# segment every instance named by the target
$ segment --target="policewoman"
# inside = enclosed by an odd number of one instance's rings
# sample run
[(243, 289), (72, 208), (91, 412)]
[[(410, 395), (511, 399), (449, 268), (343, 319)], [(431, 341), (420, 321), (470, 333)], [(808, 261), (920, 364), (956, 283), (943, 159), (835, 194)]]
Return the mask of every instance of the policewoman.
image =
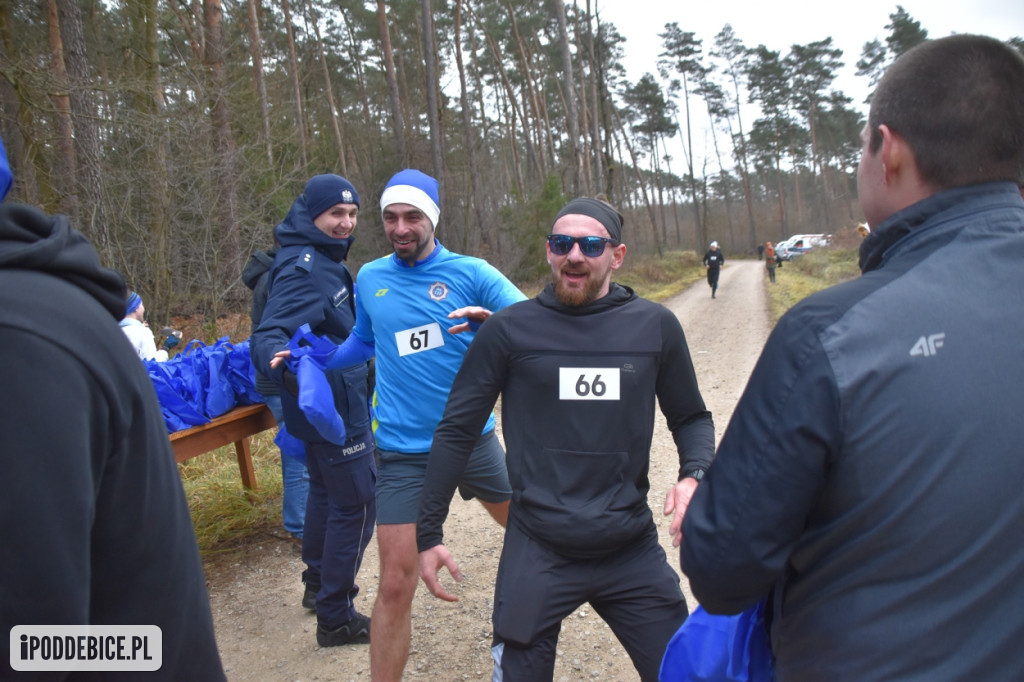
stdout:
[(317, 641), (320, 647), (369, 642), (369, 618), (357, 612), (353, 603), (360, 589), (354, 582), (376, 521), (374, 443), (370, 425), (366, 363), (325, 372), (334, 406), (345, 429), (343, 438), (337, 433), (324, 434), (299, 406), (297, 377), (285, 366), (269, 367), (274, 354), (287, 348), (291, 338), (302, 325), (309, 324), (312, 334), (340, 343), (349, 336), (355, 320), (354, 279), (344, 262), (352, 245), (360, 206), (359, 195), (351, 183), (336, 174), (315, 175), (274, 232), (280, 246), (271, 269), (267, 303), (260, 324), (251, 337), (251, 350), (256, 366), (280, 386), (286, 430), (305, 444), (310, 487), (304, 527), (302, 557), (307, 567), (301, 577), (306, 586), (302, 606), (317, 610)]

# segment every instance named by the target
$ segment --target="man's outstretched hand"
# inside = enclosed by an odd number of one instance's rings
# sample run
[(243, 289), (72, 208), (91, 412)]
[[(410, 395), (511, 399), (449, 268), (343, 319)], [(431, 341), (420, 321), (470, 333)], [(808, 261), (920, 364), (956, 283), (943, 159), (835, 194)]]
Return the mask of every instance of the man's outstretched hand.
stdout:
[(287, 360), (292, 354), (290, 349), (286, 349), (276, 353), (271, 359), (269, 364), (271, 369), (275, 369)]
[(492, 315), (491, 311), (480, 306), (467, 306), (455, 310), (448, 314), (448, 318), (453, 320), (459, 318), (467, 318), (467, 321), (448, 328), (449, 333), (454, 334), (461, 333), (467, 331), (476, 331), (479, 327), (488, 317)]
[(438, 579), (438, 575), (442, 566), (446, 566), (450, 574), (457, 582), (461, 582), (462, 575), (453, 557), (443, 545), (437, 545), (427, 550), (419, 553), (419, 560), (420, 576), (429, 590), (435, 597), (452, 602), (459, 601), (458, 597), (447, 592)]

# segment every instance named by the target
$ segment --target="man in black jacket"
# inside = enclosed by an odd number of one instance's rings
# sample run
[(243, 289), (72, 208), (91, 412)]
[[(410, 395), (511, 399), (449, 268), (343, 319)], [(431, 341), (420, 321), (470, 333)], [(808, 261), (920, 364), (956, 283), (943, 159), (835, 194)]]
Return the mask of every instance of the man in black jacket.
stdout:
[(455, 600), (438, 582), (437, 573), (444, 564), (458, 581), (460, 571), (442, 543), (441, 528), (460, 473), (487, 416), (501, 393), (503, 427), (513, 496), (497, 581), (493, 619), (495, 675), (507, 680), (551, 679), (561, 620), (587, 601), (608, 622), (644, 680), (656, 680), (665, 645), (688, 614), (677, 575), (666, 561), (648, 503), (648, 472), (656, 402), (660, 405), (679, 450), (679, 481), (666, 497), (665, 514), (675, 514), (669, 531), (676, 537), (686, 506), (714, 453), (714, 426), (700, 394), (682, 328), (672, 312), (611, 281), (611, 272), (622, 265), (627, 246), (621, 243), (622, 216), (604, 201), (583, 198), (571, 201), (559, 212), (546, 245), (554, 280), (537, 298), (512, 305), (493, 316), (479, 329), (453, 385), (444, 417), (434, 436), (417, 526), (421, 576), (434, 596)]
[(720, 272), (721, 267), (725, 264), (725, 259), (717, 241), (711, 241), (709, 249), (704, 256), (702, 261), (706, 268), (707, 274), (707, 281), (712, 292), (712, 298), (716, 297)]
[[(117, 322), (124, 316), (126, 288), (119, 274), (102, 267), (94, 247), (62, 216), (48, 216), (34, 207), (6, 202), (0, 205), (0, 368), (4, 388), (0, 393), (0, 466), (5, 484), (0, 502), (0, 633), (19, 625), (158, 626), (162, 637), (160, 669), (140, 674), (152, 680), (225, 680), (216, 644), (205, 581), (184, 492), (152, 382)], [(0, 143), (0, 187), (5, 195), (10, 178)], [(7, 658), (0, 678), (16, 677)], [(77, 673), (92, 680), (104, 673)]]

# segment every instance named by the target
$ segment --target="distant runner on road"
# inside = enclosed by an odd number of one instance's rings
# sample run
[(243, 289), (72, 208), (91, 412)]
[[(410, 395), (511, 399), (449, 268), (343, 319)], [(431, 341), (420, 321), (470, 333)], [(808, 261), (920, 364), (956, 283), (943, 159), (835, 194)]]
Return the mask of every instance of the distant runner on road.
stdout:
[(711, 241), (709, 249), (702, 260), (707, 270), (707, 280), (712, 292), (712, 298), (715, 298), (718, 285), (720, 270), (726, 261), (720, 249), (717, 241)]

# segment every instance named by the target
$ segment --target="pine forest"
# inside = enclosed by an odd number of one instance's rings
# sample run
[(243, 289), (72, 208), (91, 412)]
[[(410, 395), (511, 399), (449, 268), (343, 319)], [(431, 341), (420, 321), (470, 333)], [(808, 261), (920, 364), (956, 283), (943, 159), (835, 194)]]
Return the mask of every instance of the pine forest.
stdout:
[[(895, 57), (928, 37), (927, 29), (897, 5), (876, 40), (867, 35), (861, 55), (843, 54), (828, 37), (781, 52), (743, 42), (728, 23), (715, 35), (695, 35), (682, 21), (651, 25), (660, 43), (660, 58), (641, 79), (630, 83), (622, 64), (627, 46), (615, 25), (602, 19), (599, 0), (0, 0), (0, 131), (15, 178), (11, 199), (67, 215), (97, 246), (105, 265), (120, 270), (158, 318), (174, 313), (211, 315), (244, 309), (250, 295), (239, 276), (252, 251), (271, 247), (273, 230), (312, 175), (329, 172), (348, 177), (363, 198), (351, 268), (388, 252), (376, 202), (390, 175), (411, 166), (440, 179), (442, 206), (438, 237), (451, 250), (484, 257), (518, 282), (544, 273), (543, 240), (554, 215), (568, 197), (605, 195), (626, 217), (628, 247), (634, 252), (703, 251), (710, 237), (721, 241), (726, 253), (752, 253), (758, 243), (802, 232), (829, 232), (857, 222), (856, 173), (866, 106), (834, 88), (838, 68), (851, 61), (868, 88)], [(696, 112), (710, 122), (710, 145), (697, 145)], [(682, 143), (683, 154), (668, 153), (669, 140)]]

